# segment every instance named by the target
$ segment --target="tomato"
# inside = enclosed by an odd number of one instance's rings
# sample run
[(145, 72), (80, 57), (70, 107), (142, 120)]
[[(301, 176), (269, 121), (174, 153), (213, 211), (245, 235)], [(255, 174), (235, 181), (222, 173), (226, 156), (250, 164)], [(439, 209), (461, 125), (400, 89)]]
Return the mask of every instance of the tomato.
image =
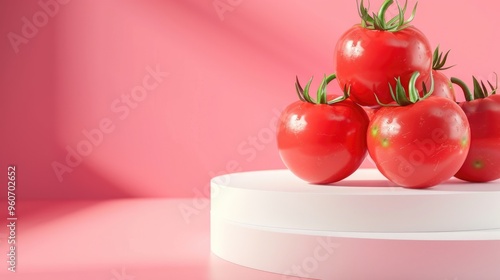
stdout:
[(367, 153), (366, 146), (366, 133), (369, 121), (367, 115), (361, 107), (347, 98), (347, 92), (342, 98), (328, 102), (323, 86), (335, 78), (335, 74), (323, 81), (322, 85), (318, 91), (318, 97), (315, 101), (310, 98), (308, 92), (310, 81), (303, 91), (297, 80), (296, 87), (301, 100), (291, 104), (282, 112), (277, 129), (277, 143), (280, 156), (285, 166), (300, 178), (308, 182), (318, 184), (326, 184), (340, 181), (353, 173), (362, 163)]
[(434, 96), (438, 96), (450, 99), (451, 100), (456, 101), (454, 89), (452, 84), (450, 80), (445, 74), (440, 71), (436, 70), (432, 70), (432, 75), (435, 83), (435, 87), (434, 91), (432, 95)]
[(416, 71), (421, 73), (417, 82), (417, 89), (422, 90), (422, 82), (426, 82), (430, 79), (432, 63), (432, 51), (428, 40), (423, 33), (413, 26), (409, 26), (411, 19), (404, 21), (404, 12), (407, 6), (393, 19), (387, 22), (385, 20), (385, 11), (394, 1), (386, 0), (383, 5), (379, 14), (372, 17), (364, 6), (362, 1), (359, 9), (363, 24), (355, 25), (344, 33), (337, 42), (335, 53), (335, 67), (339, 84), (343, 88), (350, 85), (351, 99), (361, 105), (366, 106), (379, 107), (375, 94), (382, 103), (388, 103), (392, 101), (388, 85), (395, 86), (395, 77), (400, 77), (403, 84), (407, 85), (412, 75)]
[[(404, 106), (382, 107), (376, 112), (368, 128), (367, 143), (368, 152), (382, 174), (395, 184), (410, 188), (426, 188), (434, 186), (452, 177), (460, 168), (465, 160), (470, 144), (470, 129), (466, 115), (456, 103), (447, 98), (433, 96), (421, 98), (413, 83), (417, 77), (413, 76), (409, 87), (413, 102), (405, 102)], [(398, 91), (397, 96), (405, 97), (406, 93)]]
[[(464, 91), (467, 100), (459, 104), (467, 116), (471, 129), (471, 146), (467, 157), (464, 164), (456, 174), (455, 177), (466, 181), (475, 182), (486, 182), (499, 179), (500, 177), (500, 95), (493, 94), (489, 95), (482, 82), (480, 87), (478, 82), (474, 77), (474, 82), (475, 86), (474, 95), (472, 95), (466, 85), (461, 81), (456, 78), (451, 79), (465, 90)], [(490, 84), (492, 93), (496, 93), (496, 88)]]
[(455, 96), (455, 92), (452, 84), (450, 80), (442, 71), (450, 68), (453, 66), (445, 67), (446, 62), (450, 51), (447, 52), (444, 56), (440, 51), (438, 46), (435, 50), (433, 55), (433, 59), (432, 74), (434, 81), (434, 90), (432, 94), (434, 96), (439, 96), (443, 97), (448, 98), (454, 101), (456, 100)]

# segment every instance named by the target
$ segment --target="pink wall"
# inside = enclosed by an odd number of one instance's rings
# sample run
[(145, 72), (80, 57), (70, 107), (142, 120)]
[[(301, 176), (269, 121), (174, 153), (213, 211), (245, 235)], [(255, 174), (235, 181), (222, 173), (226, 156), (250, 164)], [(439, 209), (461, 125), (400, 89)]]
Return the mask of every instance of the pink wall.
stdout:
[[(303, 80), (332, 72), (334, 45), (341, 33), (358, 21), (355, 1), (305, 1), (223, 0), (149, 1), (111, 0), (102, 1), (64, 0), (2, 1), (0, 5), (0, 50), (1, 84), (0, 105), (2, 142), (0, 148), (1, 169), (12, 163), (18, 165), (19, 196), (28, 199), (136, 197), (182, 197), (197, 196), (204, 191), (211, 176), (232, 171), (283, 168), (276, 149), (273, 128), (279, 111), (296, 98), (293, 85), (295, 74)], [(458, 5), (452, 0), (420, 1), (415, 25), (425, 33), (433, 46), (440, 44), (442, 49), (452, 48), (450, 63), (458, 65), (446, 72), (470, 80), (471, 73), (484, 79), (500, 69), (500, 54), (498, 50), (497, 11), (500, 7), (496, 0), (480, 0), (474, 5)], [(378, 6), (381, 1), (372, 1), (372, 7)]]

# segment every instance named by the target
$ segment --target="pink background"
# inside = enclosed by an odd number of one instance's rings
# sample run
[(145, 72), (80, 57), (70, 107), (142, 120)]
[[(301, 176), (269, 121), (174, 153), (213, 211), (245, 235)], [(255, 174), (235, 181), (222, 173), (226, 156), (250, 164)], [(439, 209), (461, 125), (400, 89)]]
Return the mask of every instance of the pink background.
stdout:
[[(0, 234), (0, 278), (9, 280), (46, 279), (146, 280), (163, 279), (284, 279), (278, 275), (251, 270), (224, 261), (209, 253), (209, 179), (216, 175), (236, 171), (284, 168), (276, 148), (274, 129), (279, 111), (295, 100), (294, 81), (296, 74), (303, 81), (315, 75), (314, 88), (321, 76), (333, 72), (333, 52), (336, 41), (345, 30), (359, 21), (354, 0), (344, 1), (321, 0), (305, 1), (225, 0), (71, 0), (0, 0), (0, 134)], [(452, 0), (431, 1), (421, 0), (414, 24), (426, 34), (434, 47), (439, 43), (444, 50), (452, 48), (450, 63), (459, 65), (446, 71), (471, 83), (470, 74), (489, 80), (499, 68), (497, 0), (475, 1), (473, 5), (461, 5)], [(6, 261), (8, 230), (6, 226), (6, 169), (9, 164), (16, 164), (19, 273), (9, 273)], [(459, 275), (446, 275), (436, 270), (436, 279), (472, 279)], [(383, 0), (375, 0), (371, 6), (377, 7)], [(374, 166), (367, 159), (363, 166)], [(78, 150), (85, 156), (74, 156)], [(216, 10), (214, 4), (226, 10)], [(470, 267), (469, 263), (456, 267)]]
[[(237, 0), (227, 1), (201, 0), (171, 1), (149, 0), (65, 1), (50, 7), (52, 15), (47, 17), (38, 1), (2, 1), (0, 5), (0, 66), (2, 71), (0, 101), (2, 142), (0, 156), (3, 169), (9, 164), (18, 165), (19, 196), (25, 199), (88, 199), (142, 197), (195, 197), (204, 194), (211, 176), (234, 171), (284, 168), (277, 153), (273, 131), (278, 112), (296, 98), (293, 85), (295, 74), (303, 81), (314, 75), (316, 87), (320, 75), (333, 72), (333, 51), (336, 40), (350, 26), (359, 22), (355, 1), (289, 1)], [(446, 73), (461, 77), (470, 84), (472, 74), (484, 79), (491, 78), (492, 71), (499, 71), (500, 59), (497, 42), (498, 26), (497, 12), (500, 6), (497, 1), (476, 1), (474, 5), (459, 5), (453, 0), (420, 1), (415, 25), (426, 34), (433, 47), (440, 43), (442, 50), (452, 49), (449, 63), (458, 65)], [(35, 29), (24, 28), (29, 37), (23, 43), (13, 44), (8, 36), (23, 34), (24, 17), (40, 26)], [(70, 151), (79, 148), (87, 154), (79, 160), (69, 155), (73, 168), (65, 161)], [(66, 171), (58, 179), (53, 164), (68, 165)], [(227, 10), (217, 12), (213, 3), (225, 3)], [(164, 73), (152, 80), (148, 68)], [(93, 135), (94, 143), (88, 142), (84, 133)], [(137, 98), (127, 101), (121, 98), (132, 94)], [(150, 89), (141, 91), (144, 80)], [(372, 6), (377, 8), (381, 1), (372, 1)], [(3, 175), (0, 180), (3, 186), (6, 179)], [(363, 166), (372, 166), (368, 159)]]

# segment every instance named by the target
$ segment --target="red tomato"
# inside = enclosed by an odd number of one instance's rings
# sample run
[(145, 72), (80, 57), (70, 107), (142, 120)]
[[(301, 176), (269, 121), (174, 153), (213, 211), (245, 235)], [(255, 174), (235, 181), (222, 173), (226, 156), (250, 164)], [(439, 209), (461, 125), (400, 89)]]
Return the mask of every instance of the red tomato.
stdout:
[(454, 101), (456, 101), (455, 96), (455, 94), (453, 86), (450, 80), (445, 74), (440, 71), (434, 70), (432, 70), (433, 79), (434, 79), (435, 86), (434, 90), (432, 94), (434, 96), (438, 96), (450, 99)]
[[(455, 177), (466, 181), (475, 182), (486, 182), (498, 179), (500, 178), (500, 95), (490, 95), (482, 89), (479, 93), (479, 88), (475, 87), (475, 91), (474, 96), (470, 94), (470, 90), (466, 89), (466, 101), (459, 104), (465, 113), (470, 124), (471, 132), (471, 146), (467, 157), (461, 169), (456, 173)], [(493, 92), (496, 92), (496, 88), (491, 87)], [(452, 78), (455, 82), (457, 78)], [(464, 86), (463, 81), (461, 86)]]
[[(316, 101), (304, 100), (303, 94), (299, 93), (301, 100), (290, 104), (282, 113), (277, 130), (277, 143), (280, 156), (287, 168), (300, 178), (308, 182), (318, 184), (326, 184), (339, 181), (352, 174), (361, 164), (367, 154), (366, 145), (366, 134), (368, 123), (368, 117), (360, 106), (348, 99), (332, 104), (321, 104), (326, 102), (326, 95), (319, 94)], [(300, 93), (301, 87), (297, 84), (297, 88)]]
[(362, 1), (359, 10), (363, 24), (354, 26), (342, 35), (337, 43), (335, 52), (336, 70), (339, 84), (342, 88), (350, 86), (352, 100), (363, 106), (379, 107), (375, 94), (382, 103), (389, 103), (393, 100), (390, 93), (388, 85), (395, 86), (395, 77), (400, 77), (402, 84), (407, 85), (413, 73), (417, 71), (422, 74), (417, 81), (417, 89), (422, 90), (422, 82), (426, 82), (430, 79), (432, 63), (432, 52), (429, 42), (423, 33), (409, 24), (413, 16), (408, 20), (404, 20), (404, 13), (406, 9), (406, 4), (399, 14), (386, 22), (385, 12), (394, 1), (385, 0), (378, 14), (369, 14)]
[(447, 98), (431, 96), (421, 100), (416, 92), (416, 102), (406, 106), (382, 107), (377, 111), (369, 125), (367, 139), (367, 145), (369, 153), (381, 173), (395, 184), (410, 188), (426, 188), (434, 186), (450, 178), (459, 170), (466, 158), (470, 143), (470, 130), (466, 115), (456, 103)]

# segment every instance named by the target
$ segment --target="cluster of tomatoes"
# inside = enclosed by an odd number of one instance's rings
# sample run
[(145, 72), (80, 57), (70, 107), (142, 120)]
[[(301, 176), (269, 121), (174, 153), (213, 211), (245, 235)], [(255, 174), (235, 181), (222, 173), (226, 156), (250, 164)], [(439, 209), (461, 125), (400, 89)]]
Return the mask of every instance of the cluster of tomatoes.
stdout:
[[(444, 70), (449, 51), (443, 55), (438, 48), (433, 52), (425, 35), (410, 23), (415, 16), (416, 4), (409, 19), (405, 18), (407, 3), (402, 8), (397, 2), (398, 15), (386, 20), (386, 12), (395, 1), (386, 0), (380, 8), (379, 12), (370, 14), (362, 0), (357, 8), (362, 22), (347, 30), (338, 41), (335, 50), (336, 74), (325, 76), (314, 98), (310, 94), (311, 79), (303, 88), (297, 78), (296, 87), (299, 100), (289, 105), (282, 113), (277, 131), (277, 144), (282, 161), (295, 175), (308, 182), (316, 184), (327, 184), (340, 181), (358, 169), (368, 153), (384, 176), (397, 185), (410, 188), (426, 188), (434, 186), (454, 176), (460, 179), (473, 182), (485, 182), (500, 179), (500, 95), (495, 95), (497, 87), (488, 81), (487, 85), (473, 77), (474, 88), (472, 92), (463, 81), (457, 78), (449, 78), (439, 70)], [(336, 97), (326, 94), (327, 85), (335, 79), (340, 86), (344, 94)], [(463, 90), (466, 101), (456, 103), (453, 84), (457, 85)]]

